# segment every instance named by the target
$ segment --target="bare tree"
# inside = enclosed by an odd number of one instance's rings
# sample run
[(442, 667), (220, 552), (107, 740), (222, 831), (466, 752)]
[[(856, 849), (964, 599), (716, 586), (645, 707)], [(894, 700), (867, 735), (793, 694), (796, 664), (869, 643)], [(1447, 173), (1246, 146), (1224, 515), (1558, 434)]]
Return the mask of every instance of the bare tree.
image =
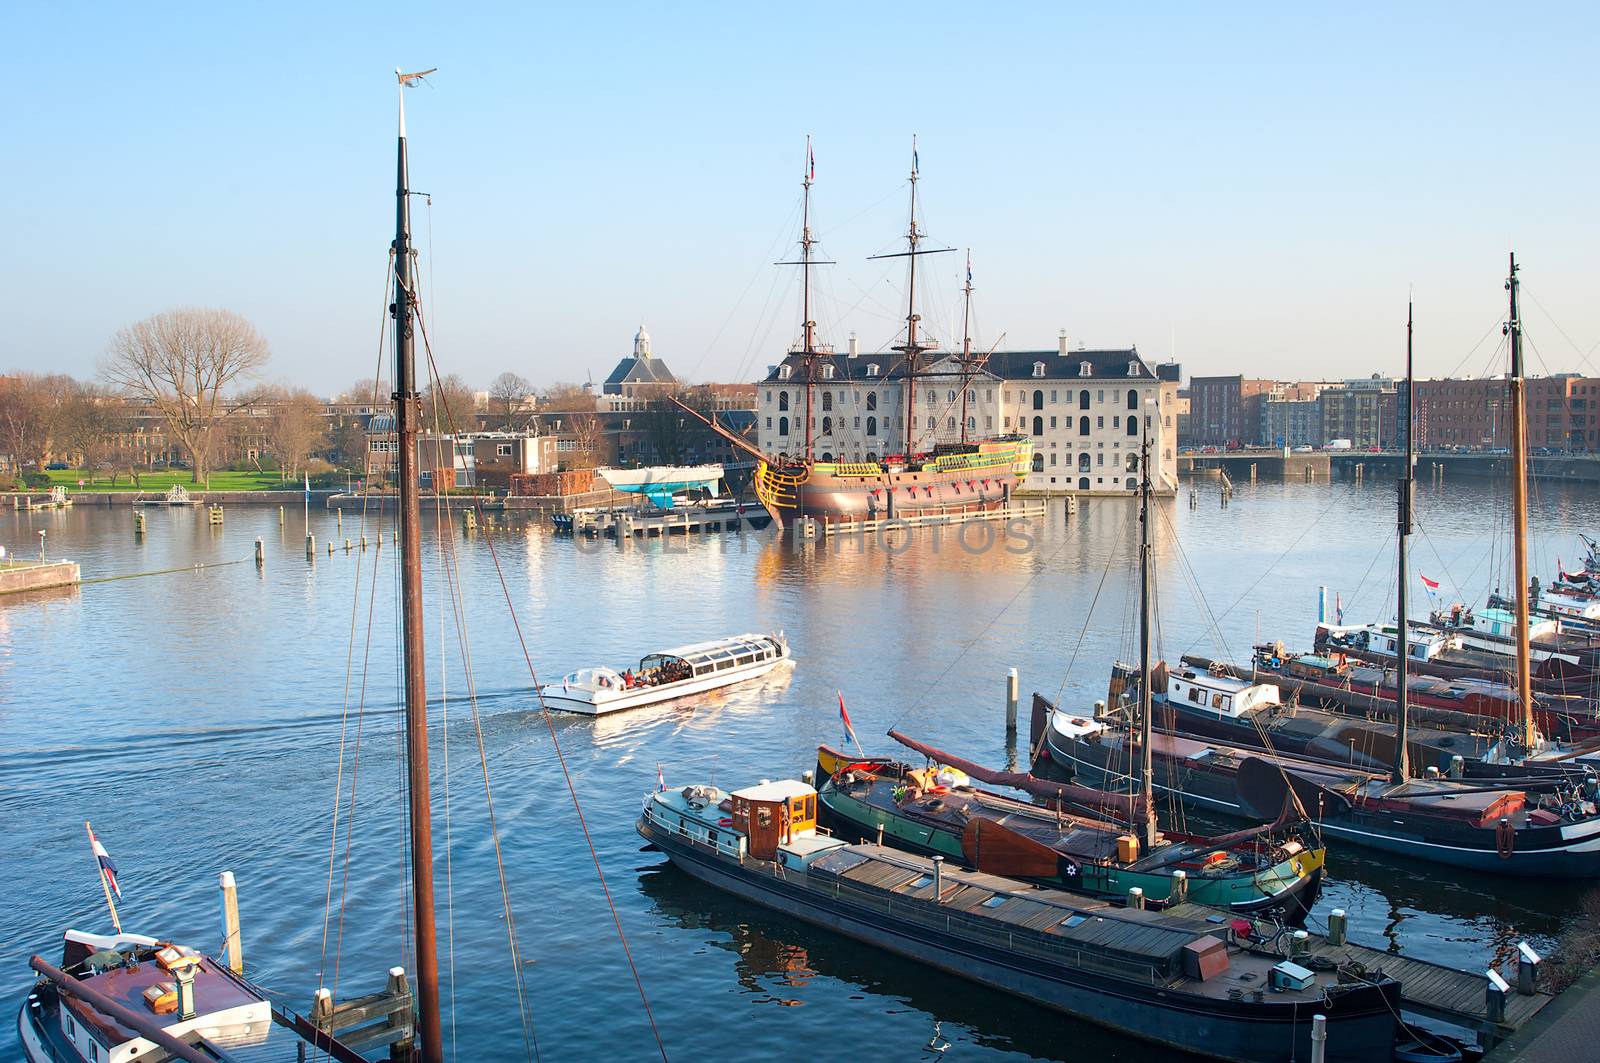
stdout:
[(447, 374), (422, 392), (420, 425), (428, 430), (444, 434), (476, 430), (478, 426), (475, 395), (472, 390), (458, 374)]
[(122, 401), (103, 387), (94, 383), (73, 381), (57, 410), (52, 440), (60, 459), (74, 461), (80, 469), (97, 470), (110, 465), (115, 451), (116, 415)]
[(162, 312), (119, 331), (112, 341), (102, 373), (107, 381), (131, 395), (147, 399), (165, 422), (173, 438), (192, 455), (194, 483), (203, 481), (216, 427), (231, 406), (223, 394), (260, 371), (270, 358), (267, 342), (246, 319), (229, 310), (184, 308)]
[(502, 427), (510, 429), (517, 422), (527, 400), (533, 391), (532, 386), (525, 378), (510, 370), (498, 375), (490, 384), (489, 393), (491, 411), (499, 420)]
[(335, 400), (341, 403), (360, 404), (387, 405), (392, 401), (393, 386), (386, 378), (366, 378), (357, 381), (351, 386), (337, 395)]
[(47, 379), (38, 374), (18, 374), (0, 377), (0, 454), (8, 458), (19, 472), (26, 465), (43, 466), (48, 450), (53, 409)]
[(558, 412), (594, 411), (597, 405), (595, 397), (589, 389), (581, 385), (568, 382), (559, 382), (544, 389), (539, 395), (539, 404), (542, 409)]
[(280, 467), (280, 474), (287, 476), (297, 476), (310, 458), (327, 444), (327, 430), (322, 401), (309, 392), (302, 389), (282, 393), (278, 398), (269, 429), (269, 445)]

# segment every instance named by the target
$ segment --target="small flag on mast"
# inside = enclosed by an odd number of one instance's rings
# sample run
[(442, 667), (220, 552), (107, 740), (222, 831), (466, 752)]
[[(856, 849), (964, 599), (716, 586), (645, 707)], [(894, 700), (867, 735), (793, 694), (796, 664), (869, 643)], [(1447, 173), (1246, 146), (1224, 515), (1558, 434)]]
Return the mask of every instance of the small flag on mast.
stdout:
[(116, 878), (116, 867), (104, 846), (90, 828), (89, 833), (92, 848), (102, 873), (110, 889), (119, 900), (122, 896)]
[(845, 741), (849, 743), (854, 743), (860, 753), (861, 746), (855, 732), (842, 695), (842, 691), (838, 691), (839, 712)]
[(808, 137), (808, 180), (814, 180), (815, 174), (815, 166), (814, 153)]

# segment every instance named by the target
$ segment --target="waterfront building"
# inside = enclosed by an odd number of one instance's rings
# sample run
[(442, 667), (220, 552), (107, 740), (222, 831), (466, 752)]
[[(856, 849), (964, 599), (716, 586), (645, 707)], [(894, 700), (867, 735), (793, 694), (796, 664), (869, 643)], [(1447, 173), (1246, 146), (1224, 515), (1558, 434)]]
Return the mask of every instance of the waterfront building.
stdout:
[(1395, 381), (1374, 374), (1369, 378), (1347, 380), (1341, 386), (1324, 390), (1320, 396), (1323, 440), (1349, 439), (1355, 449), (1392, 446), (1397, 436), (1395, 410)]
[(1191, 377), (1189, 390), (1191, 405), (1189, 424), (1191, 434), (1183, 440), (1185, 446), (1238, 446), (1253, 442), (1260, 417), (1252, 419), (1248, 414), (1246, 401), (1249, 397), (1270, 392), (1278, 383), (1272, 380), (1247, 378), (1237, 374), (1228, 376)]
[[(1152, 437), (1157, 490), (1176, 490), (1177, 380), (1163, 381), (1135, 349), (1070, 350), (1063, 334), (1056, 350), (994, 352), (979, 365), (965, 367), (954, 354), (924, 366), (908, 387), (901, 353), (860, 354), (853, 340), (848, 354), (820, 353), (809, 397), (813, 449), (819, 462), (871, 462), (905, 450), (908, 389), (914, 393), (910, 403), (912, 449), (921, 452), (940, 444), (1012, 433), (1033, 437), (1034, 455), (1020, 490), (1063, 493), (1125, 493), (1137, 485), (1136, 461), (1141, 427), (1148, 424)], [(763, 452), (781, 457), (802, 455), (805, 449), (807, 404), (802, 355), (792, 352), (759, 384), (757, 445)]]

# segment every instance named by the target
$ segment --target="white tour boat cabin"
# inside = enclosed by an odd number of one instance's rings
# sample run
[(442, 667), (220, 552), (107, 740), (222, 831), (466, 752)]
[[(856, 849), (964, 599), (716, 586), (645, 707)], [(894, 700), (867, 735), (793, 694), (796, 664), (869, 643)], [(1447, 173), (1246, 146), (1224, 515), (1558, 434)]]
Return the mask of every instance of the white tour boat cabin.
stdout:
[(606, 667), (585, 668), (540, 688), (541, 698), (555, 709), (590, 715), (597, 715), (649, 705), (725, 687), (765, 675), (790, 658), (789, 646), (783, 632), (768, 634), (745, 634), (645, 655), (637, 667), (619, 671)]

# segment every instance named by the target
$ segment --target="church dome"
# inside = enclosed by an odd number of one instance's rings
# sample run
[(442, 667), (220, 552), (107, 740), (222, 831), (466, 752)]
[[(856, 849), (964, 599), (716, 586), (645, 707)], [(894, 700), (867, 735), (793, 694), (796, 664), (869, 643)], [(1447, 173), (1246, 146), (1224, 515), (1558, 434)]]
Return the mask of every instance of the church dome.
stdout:
[(634, 357), (646, 358), (650, 357), (650, 337), (645, 327), (641, 324), (634, 339)]

